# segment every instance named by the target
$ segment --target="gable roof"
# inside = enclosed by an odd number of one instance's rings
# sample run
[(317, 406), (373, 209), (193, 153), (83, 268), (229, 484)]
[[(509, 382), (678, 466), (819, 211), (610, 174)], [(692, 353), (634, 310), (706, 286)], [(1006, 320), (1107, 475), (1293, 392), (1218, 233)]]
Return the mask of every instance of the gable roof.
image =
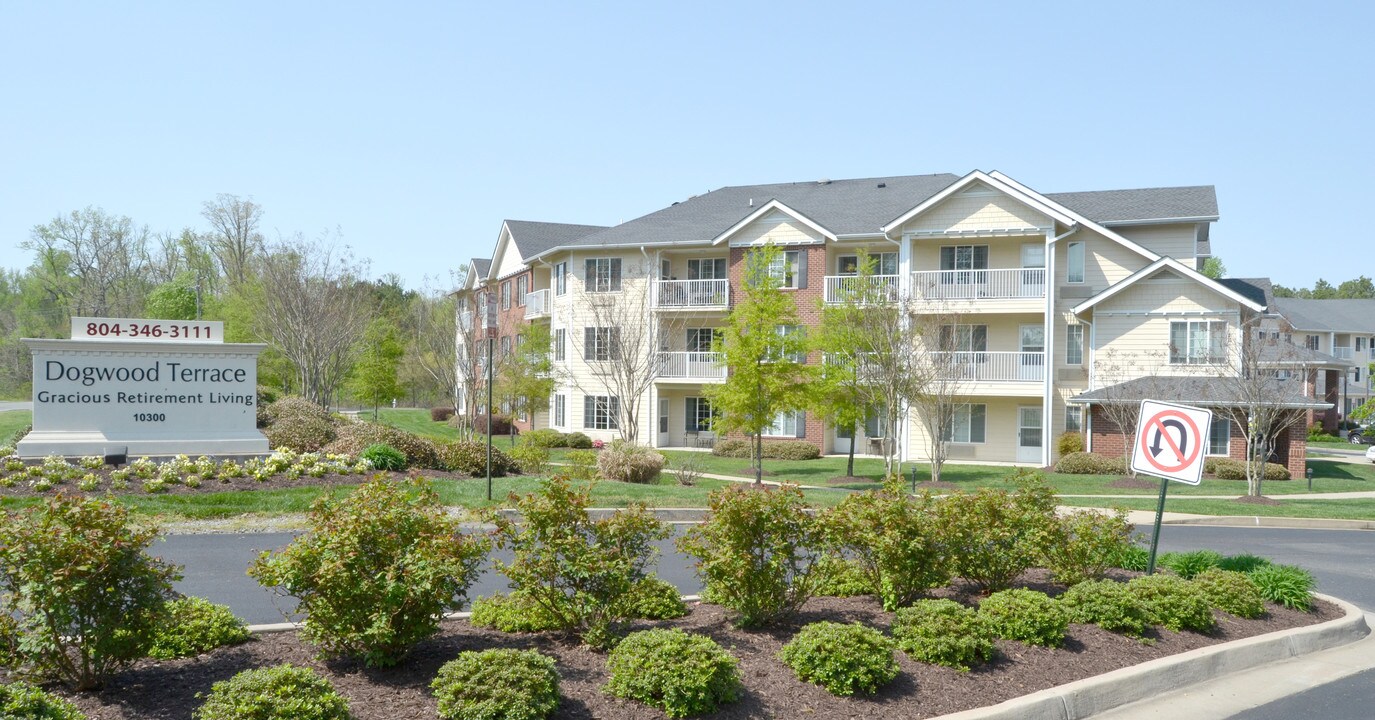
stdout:
[(1136, 224), (1154, 221), (1210, 221), (1219, 219), (1215, 189), (1212, 185), (1200, 186), (1170, 187), (1081, 192), (1048, 193), (1044, 196), (1071, 209), (1098, 223), (1110, 226), (1116, 224)]
[(1261, 305), (1272, 308), (1274, 299), (1271, 280), (1267, 278), (1221, 278), (1216, 281), (1221, 284)]
[(504, 222), (523, 258), (532, 258), (555, 247), (569, 244), (581, 238), (606, 229), (604, 226), (513, 220), (508, 219)]
[(1375, 334), (1375, 299), (1326, 299), (1274, 298), (1273, 309), (1297, 330), (1308, 330), (1324, 332), (1351, 332)]
[(492, 263), (491, 258), (474, 258), (470, 261), (471, 267), (471, 272), (475, 273), (478, 277), (485, 277), (489, 273)]
[[(1168, 391), (1172, 402), (1218, 407), (1240, 406), (1242, 402), (1234, 395), (1230, 380), (1220, 377), (1180, 376), (1169, 378)], [(1145, 399), (1161, 399), (1162, 386), (1158, 377), (1141, 377), (1107, 387), (1081, 393), (1068, 399), (1071, 403), (1086, 404), (1112, 404), (1137, 403)], [(1275, 380), (1270, 381), (1274, 387), (1266, 391), (1265, 396), (1279, 399), (1278, 405), (1282, 407), (1322, 409), (1330, 408), (1333, 404), (1303, 396), (1301, 383), (1295, 380)]]
[(1200, 284), (1226, 297), (1249, 307), (1258, 312), (1264, 312), (1265, 306), (1226, 286), (1201, 274), (1170, 257), (1165, 256), (1111, 286), (1094, 296), (1073, 307), (1071, 311), (1076, 315), (1117, 294), (1139, 281), (1150, 276), (1163, 269), (1168, 269)]
[(827, 239), (836, 240), (835, 235), (823, 226), (783, 203), (777, 200), (771, 200), (756, 211), (751, 213), (731, 227), (713, 239), (711, 244), (718, 244), (728, 239), (755, 221), (775, 211), (781, 212), (815, 231)]

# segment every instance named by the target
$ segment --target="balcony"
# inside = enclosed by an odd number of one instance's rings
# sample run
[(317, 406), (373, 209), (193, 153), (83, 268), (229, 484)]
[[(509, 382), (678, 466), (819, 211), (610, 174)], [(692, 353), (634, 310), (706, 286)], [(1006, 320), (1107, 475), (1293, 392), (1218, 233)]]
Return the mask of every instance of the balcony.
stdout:
[(894, 275), (852, 276), (826, 276), (824, 286), (824, 301), (829, 304), (843, 303), (853, 299), (861, 303), (867, 299), (882, 300), (888, 302), (896, 301), (898, 294), (898, 276)]
[(928, 301), (1011, 300), (1041, 299), (1045, 297), (1045, 268), (1015, 268), (1017, 269), (917, 271), (913, 273), (913, 299)]
[(1349, 346), (1334, 346), (1331, 353), (1334, 357), (1345, 360), (1352, 360), (1354, 357), (1353, 348)]
[(524, 318), (528, 320), (539, 318), (550, 316), (550, 290), (546, 288), (525, 294)]
[(1043, 381), (1044, 376), (1045, 352), (956, 352), (952, 353), (933, 353), (943, 379), (966, 380), (972, 382), (999, 382), (1030, 383)]
[(674, 310), (726, 310), (729, 306), (729, 282), (725, 279), (702, 279), (698, 280), (656, 280), (651, 299), (655, 309)]
[(683, 352), (659, 352), (660, 366), (658, 380), (683, 381), (720, 381), (726, 378), (727, 369), (721, 362), (720, 353), (706, 352)]

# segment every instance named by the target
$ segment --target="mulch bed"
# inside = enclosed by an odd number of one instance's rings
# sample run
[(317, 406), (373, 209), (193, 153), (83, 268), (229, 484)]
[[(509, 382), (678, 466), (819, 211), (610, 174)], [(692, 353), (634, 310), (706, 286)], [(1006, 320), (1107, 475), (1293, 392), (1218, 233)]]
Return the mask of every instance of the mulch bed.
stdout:
[(1141, 478), (1127, 477), (1122, 477), (1108, 483), (1107, 487), (1118, 489), (1158, 489), (1159, 485), (1159, 481), (1146, 480)]
[[(819, 598), (808, 602), (799, 618), (788, 626), (750, 633), (732, 627), (728, 611), (716, 605), (698, 604), (687, 617), (669, 622), (636, 622), (635, 630), (664, 625), (707, 634), (738, 656), (745, 690), (741, 700), (707, 717), (717, 718), (802, 717), (835, 718), (925, 718), (986, 705), (1181, 652), (1274, 631), (1323, 622), (1341, 616), (1338, 607), (1317, 601), (1313, 612), (1303, 613), (1272, 605), (1264, 619), (1246, 620), (1219, 614), (1219, 628), (1211, 635), (1162, 631), (1145, 643), (1087, 625), (1073, 625), (1063, 649), (1048, 649), (999, 640), (996, 660), (967, 673), (915, 662), (896, 652), (902, 674), (873, 697), (837, 698), (815, 685), (800, 682), (775, 656), (801, 625), (817, 621), (862, 622), (887, 631), (893, 617), (870, 598)], [(602, 693), (608, 679), (605, 655), (539, 635), (510, 635), (472, 627), (465, 621), (448, 621), (439, 635), (421, 644), (401, 667), (370, 670), (350, 661), (320, 662), (295, 633), (261, 635), (251, 642), (195, 658), (166, 662), (145, 661), (116, 677), (102, 692), (88, 695), (67, 694), (94, 720), (187, 719), (202, 702), (196, 695), (242, 670), (288, 662), (313, 668), (326, 676), (347, 699), (358, 720), (436, 717), (436, 706), (428, 686), (442, 664), (462, 651), (495, 648), (537, 649), (556, 658), (560, 670), (562, 702), (554, 717), (623, 720), (665, 717), (659, 710)], [(1024, 578), (1032, 588), (1057, 591), (1039, 570)], [(947, 589), (938, 594), (972, 601), (971, 596)]]
[(1283, 505), (1282, 501), (1272, 498), (1264, 496), (1242, 496), (1235, 498), (1234, 502), (1246, 504), (1269, 506)]
[[(347, 475), (327, 474), (320, 477), (303, 476), (293, 480), (281, 473), (262, 481), (249, 477), (232, 478), (224, 481), (214, 478), (203, 480), (200, 488), (191, 488), (181, 484), (168, 484), (160, 494), (177, 495), (237, 491), (253, 491), (308, 487), (333, 487), (343, 485), (361, 485), (379, 474), (388, 479), (401, 480), (407, 477), (407, 472), (379, 471), (375, 470), (368, 473)], [(0, 497), (15, 497), (50, 496), (62, 492), (72, 496), (82, 494), (74, 480), (65, 481), (44, 492), (35, 492), (24, 479), (11, 487), (0, 487)], [(110, 489), (109, 468), (91, 471), (103, 479), (99, 489), (90, 494), (101, 496), (106, 494), (121, 495), (149, 495), (143, 488), (141, 479), (130, 478), (126, 490), (114, 490)], [(426, 479), (470, 479), (467, 474), (434, 470), (421, 470)]]

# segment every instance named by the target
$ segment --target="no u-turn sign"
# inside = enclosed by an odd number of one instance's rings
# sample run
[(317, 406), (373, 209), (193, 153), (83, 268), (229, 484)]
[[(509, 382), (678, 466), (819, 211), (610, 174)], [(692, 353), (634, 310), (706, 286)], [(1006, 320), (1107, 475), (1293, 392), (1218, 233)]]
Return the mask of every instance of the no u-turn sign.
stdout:
[(1144, 400), (1141, 405), (1137, 432), (1133, 448), (1131, 468), (1135, 471), (1192, 485), (1200, 485), (1211, 422), (1211, 412), (1203, 409), (1148, 400)]

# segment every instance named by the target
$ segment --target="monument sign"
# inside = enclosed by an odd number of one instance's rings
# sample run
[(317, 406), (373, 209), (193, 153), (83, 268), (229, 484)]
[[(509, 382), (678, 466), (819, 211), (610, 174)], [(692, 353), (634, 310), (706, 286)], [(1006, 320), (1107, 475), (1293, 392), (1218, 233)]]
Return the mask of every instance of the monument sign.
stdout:
[(72, 319), (72, 340), (24, 339), (33, 359), (33, 430), (16, 446), (20, 457), (107, 455), (252, 455), (268, 453), (268, 441), (256, 428), (257, 358), (266, 345), (223, 343), (223, 323), (216, 321), (165, 321), (136, 319), (76, 317)]

